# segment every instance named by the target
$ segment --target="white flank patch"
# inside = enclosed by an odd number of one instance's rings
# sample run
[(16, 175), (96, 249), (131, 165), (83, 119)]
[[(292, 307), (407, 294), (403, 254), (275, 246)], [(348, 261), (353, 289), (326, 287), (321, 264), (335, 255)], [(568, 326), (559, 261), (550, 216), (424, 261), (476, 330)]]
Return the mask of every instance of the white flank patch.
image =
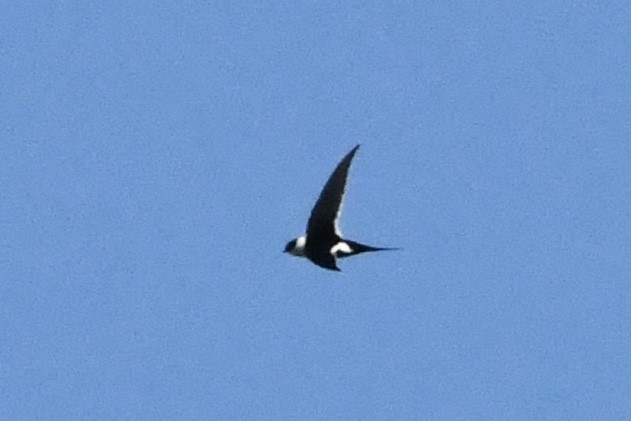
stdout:
[(331, 248), (330, 253), (334, 255), (336, 255), (339, 253), (345, 254), (349, 254), (353, 252), (349, 245), (345, 242), (341, 241), (336, 244)]

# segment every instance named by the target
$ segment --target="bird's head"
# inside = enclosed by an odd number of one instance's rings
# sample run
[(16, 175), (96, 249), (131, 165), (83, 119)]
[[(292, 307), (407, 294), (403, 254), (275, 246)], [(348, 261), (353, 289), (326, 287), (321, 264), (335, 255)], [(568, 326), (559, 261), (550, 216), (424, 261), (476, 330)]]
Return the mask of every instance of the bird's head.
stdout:
[(297, 239), (293, 239), (286, 244), (284, 251), (286, 253), (291, 252), (296, 246)]
[(288, 242), (285, 247), (284, 252), (289, 253), (295, 256), (305, 256), (304, 251), (306, 243), (306, 236), (302, 236)]

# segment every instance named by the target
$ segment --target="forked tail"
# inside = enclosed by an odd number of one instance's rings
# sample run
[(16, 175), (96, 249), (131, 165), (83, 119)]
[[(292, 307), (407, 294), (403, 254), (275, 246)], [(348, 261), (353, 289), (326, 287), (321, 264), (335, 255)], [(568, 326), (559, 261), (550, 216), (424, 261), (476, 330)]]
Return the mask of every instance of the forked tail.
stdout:
[(388, 251), (400, 250), (400, 248), (378, 247), (371, 246), (348, 240), (344, 241), (349, 244), (353, 252), (349, 254), (349, 256), (365, 252)]

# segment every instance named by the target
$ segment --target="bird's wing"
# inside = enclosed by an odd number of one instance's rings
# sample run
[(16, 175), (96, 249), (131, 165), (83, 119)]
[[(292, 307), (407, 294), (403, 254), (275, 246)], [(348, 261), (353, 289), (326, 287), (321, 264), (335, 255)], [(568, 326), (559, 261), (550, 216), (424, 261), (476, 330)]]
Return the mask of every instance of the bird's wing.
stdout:
[(348, 172), (353, 158), (360, 145), (357, 145), (347, 154), (337, 166), (331, 175), (323, 189), (311, 213), (307, 226), (307, 241), (312, 240), (325, 244), (334, 243), (340, 235), (337, 222), (341, 212), (342, 203), (344, 195)]
[(319, 266), (331, 270), (336, 271), (340, 271), (336, 264), (336, 260), (335, 256), (325, 249), (310, 252), (307, 257), (314, 263)]

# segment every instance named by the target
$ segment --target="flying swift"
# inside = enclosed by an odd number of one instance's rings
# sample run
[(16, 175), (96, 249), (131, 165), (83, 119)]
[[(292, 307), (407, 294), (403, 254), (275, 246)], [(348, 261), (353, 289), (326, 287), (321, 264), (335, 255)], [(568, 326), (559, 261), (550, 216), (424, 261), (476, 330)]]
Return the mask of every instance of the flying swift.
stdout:
[(376, 247), (363, 244), (343, 238), (338, 223), (341, 213), (349, 169), (352, 161), (360, 145), (356, 145), (341, 161), (330, 176), (312, 210), (308, 221), (306, 234), (287, 242), (284, 252), (300, 257), (306, 257), (318, 266), (335, 271), (340, 271), (337, 265), (337, 259), (351, 256), (366, 252), (373, 252), (385, 250), (396, 250), (396, 248)]

